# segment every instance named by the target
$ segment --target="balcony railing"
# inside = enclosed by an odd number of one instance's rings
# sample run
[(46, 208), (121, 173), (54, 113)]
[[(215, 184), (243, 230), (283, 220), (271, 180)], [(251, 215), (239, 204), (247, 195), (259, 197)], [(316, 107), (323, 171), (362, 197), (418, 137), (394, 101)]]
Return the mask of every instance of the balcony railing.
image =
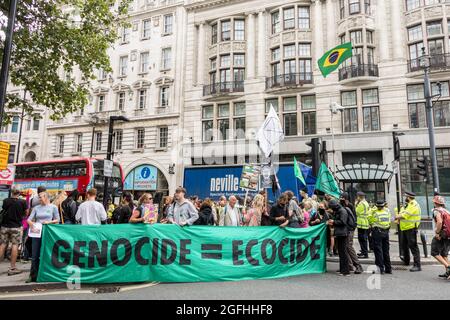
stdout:
[[(430, 56), (430, 69), (445, 69), (450, 68), (450, 54), (436, 54)], [(418, 58), (414, 59), (408, 60), (408, 70), (409, 72), (413, 72), (421, 70), (423, 68), (420, 62), (420, 58)]]
[(357, 65), (353, 65), (339, 69), (339, 81), (358, 77), (378, 77), (379, 75), (378, 66), (374, 64), (359, 64)]
[(209, 85), (205, 85), (203, 88), (203, 96), (213, 95), (218, 94), (224, 93), (243, 92), (244, 90), (244, 81), (235, 81), (233, 82), (224, 82), (216, 83)]
[(266, 79), (266, 89), (281, 88), (286, 87), (297, 86), (301, 86), (305, 84), (313, 84), (313, 76), (311, 72), (306, 72), (304, 73), (296, 73), (284, 74), (267, 78)]

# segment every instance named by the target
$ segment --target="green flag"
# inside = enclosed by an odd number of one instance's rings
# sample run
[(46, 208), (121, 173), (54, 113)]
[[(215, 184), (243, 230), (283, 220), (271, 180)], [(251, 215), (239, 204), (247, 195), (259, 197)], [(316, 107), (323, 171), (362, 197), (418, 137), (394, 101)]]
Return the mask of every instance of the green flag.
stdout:
[(320, 70), (324, 77), (325, 77), (330, 73), (337, 69), (340, 64), (347, 59), (352, 56), (352, 44), (353, 43), (349, 42), (338, 46), (330, 50), (323, 55), (318, 61), (318, 65)]
[(340, 195), (340, 190), (337, 183), (325, 163), (322, 162), (317, 178), (316, 182), (315, 189), (319, 190), (336, 198), (339, 199)]
[(297, 162), (295, 156), (294, 159), (294, 173), (296, 177), (297, 178), (298, 178), (303, 185), (306, 186), (306, 183), (304, 179), (303, 175), (299, 166)]

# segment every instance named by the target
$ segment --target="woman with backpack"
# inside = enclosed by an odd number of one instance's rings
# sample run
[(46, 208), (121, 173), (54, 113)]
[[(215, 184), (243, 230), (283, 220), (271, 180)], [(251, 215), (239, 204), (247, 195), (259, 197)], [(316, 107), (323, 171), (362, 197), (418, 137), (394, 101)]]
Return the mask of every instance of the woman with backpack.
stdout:
[(251, 208), (247, 211), (244, 213), (243, 222), (243, 226), (261, 226), (261, 221), (265, 203), (264, 202), (265, 200), (263, 195), (257, 194), (259, 195), (256, 195), (251, 204)]
[(130, 218), (131, 218), (134, 207), (132, 200), (132, 198), (130, 194), (126, 194), (123, 198), (120, 206), (116, 208), (113, 212), (112, 216), (112, 220), (113, 224), (120, 224), (129, 223)]
[(62, 216), (63, 218), (61, 222), (65, 224), (76, 224), (76, 222), (75, 217), (78, 209), (78, 205), (77, 200), (79, 196), (79, 193), (77, 189), (74, 189), (70, 194), (70, 196), (65, 199), (61, 204)]
[(133, 212), (132, 216), (129, 220), (130, 223), (148, 223), (152, 224), (157, 222), (158, 215), (157, 208), (153, 203), (153, 196), (149, 193), (144, 193), (139, 199), (137, 208)]
[(202, 202), (198, 214), (199, 214), (199, 218), (194, 222), (194, 225), (206, 225), (210, 226), (214, 225), (214, 216), (212, 211), (213, 203), (211, 199), (207, 198)]
[(447, 257), (450, 249), (450, 242), (449, 238), (450, 232), (450, 215), (449, 211), (445, 207), (445, 201), (444, 197), (436, 195), (432, 200), (434, 204), (433, 214), (433, 218), (436, 224), (435, 235), (432, 241), (431, 246), (431, 255), (441, 264), (445, 267), (445, 272), (438, 276), (442, 278), (450, 279), (450, 265)]

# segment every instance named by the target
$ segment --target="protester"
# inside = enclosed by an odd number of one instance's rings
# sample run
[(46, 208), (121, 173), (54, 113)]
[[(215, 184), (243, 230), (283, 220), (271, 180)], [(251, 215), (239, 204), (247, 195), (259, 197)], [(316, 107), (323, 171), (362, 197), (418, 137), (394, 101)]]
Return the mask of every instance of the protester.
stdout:
[(244, 224), (242, 225), (251, 227), (256, 226), (261, 226), (261, 222), (262, 216), (264, 209), (264, 196), (259, 194), (257, 195), (256, 195), (251, 204), (251, 208), (244, 214), (244, 220), (243, 218)]
[(202, 203), (202, 204), (198, 213), (199, 217), (194, 223), (196, 225), (206, 225), (210, 226), (214, 225), (213, 205), (213, 201), (209, 198), (206, 198)]
[(299, 228), (301, 223), (305, 222), (304, 221), (304, 216), (302, 211), (295, 200), (294, 193), (291, 191), (286, 191), (285, 194), (287, 198), (288, 203), (287, 207), (288, 213), (288, 219), (279, 226), (283, 226), (281, 227), (287, 226), (293, 228)]
[(433, 212), (433, 218), (435, 222), (435, 235), (432, 241), (431, 246), (431, 255), (441, 264), (445, 267), (445, 272), (438, 277), (450, 279), (450, 265), (448, 259), (448, 253), (450, 249), (450, 241), (447, 237), (444, 231), (444, 219), (450, 219), (450, 215), (449, 211), (445, 209), (445, 201), (444, 197), (438, 195), (433, 198), (434, 207)]
[(175, 204), (169, 208), (167, 221), (170, 223), (177, 224), (181, 226), (192, 225), (199, 217), (197, 210), (193, 204), (189, 200), (185, 199), (186, 189), (182, 187), (178, 187), (175, 192), (174, 201), (175, 199)]
[(302, 199), (301, 202), (304, 203), (310, 199), (308, 194), (308, 190), (305, 188), (300, 191), (300, 195)]
[(347, 223), (348, 215), (347, 210), (343, 207), (335, 200), (331, 200), (329, 203), (329, 212), (333, 213), (334, 218), (327, 221), (327, 225), (334, 226), (334, 233), (338, 248), (339, 260), (340, 267), (338, 271), (340, 275), (346, 276), (350, 276), (348, 253), (347, 249), (348, 247), (348, 230)]
[[(42, 192), (39, 194), (40, 204), (34, 207), (27, 221), (32, 232), (38, 232), (38, 226), (35, 224), (38, 223), (43, 225), (50, 224), (58, 224), (60, 219), (57, 207), (50, 203), (49, 196), (47, 192)], [(30, 272), (30, 276), (27, 282), (36, 282), (39, 268), (41, 243), (42, 237), (32, 237), (32, 263)]]
[(340, 204), (346, 209), (348, 214), (348, 218), (353, 217), (355, 224), (355, 228), (351, 228), (347, 222), (348, 232), (348, 242), (347, 249), (348, 257), (350, 264), (349, 268), (352, 272), (355, 267), (354, 274), (361, 274), (363, 271), (362, 267), (360, 263), (357, 255), (354, 248), (353, 243), (354, 232), (356, 227), (356, 221), (357, 221), (355, 209), (349, 200), (349, 195), (346, 191), (340, 195)]
[(315, 194), (310, 198), (312, 202), (312, 207), (314, 212), (317, 212), (319, 205), (319, 200), (317, 195)]
[(9, 276), (21, 273), (22, 271), (16, 268), (16, 263), (18, 255), (18, 248), (21, 243), (23, 230), (22, 223), (22, 219), (27, 215), (27, 206), (26, 201), (20, 198), (20, 191), (15, 189), (11, 190), (11, 197), (4, 200), (2, 208), (5, 211), (1, 225), (0, 234), (0, 261), (4, 260), (5, 253), (9, 243), (11, 243), (10, 268), (8, 271)]
[(225, 215), (224, 215), (226, 204), (227, 206), (227, 200), (225, 196), (221, 196), (219, 200), (218, 204), (215, 209), (217, 218), (216, 225), (220, 226), (224, 226), (224, 221)]
[(56, 196), (52, 202), (58, 209), (59, 214), (60, 218), (60, 223), (65, 223), (63, 213), (62, 203), (67, 199), (67, 195), (65, 191), (60, 191)]
[(136, 208), (133, 212), (131, 217), (129, 221), (131, 223), (148, 223), (152, 224), (157, 222), (158, 216), (157, 207), (153, 203), (153, 196), (149, 193), (144, 193), (139, 199), (138, 204)]
[(230, 196), (229, 199), (228, 203), (225, 208), (224, 211), (224, 226), (241, 226), (242, 222), (242, 218), (241, 211), (238, 206), (237, 201), (237, 197), (233, 196)]
[(288, 198), (286, 194), (282, 194), (278, 199), (277, 204), (271, 207), (270, 212), (270, 219), (273, 225), (281, 226), (282, 225), (288, 220), (289, 216), (287, 208)]
[(163, 207), (162, 211), (161, 220), (163, 220), (167, 219), (168, 211), (170, 206), (174, 204), (173, 197), (171, 196), (165, 196), (163, 200)]
[(314, 226), (318, 225), (322, 223), (327, 223), (325, 222), (329, 219), (329, 215), (326, 210), (328, 210), (328, 206), (326, 202), (324, 201), (320, 203), (319, 202), (317, 212), (311, 220), (310, 218), (309, 224), (310, 226)]
[(307, 228), (309, 225), (310, 218), (312, 215), (313, 209), (313, 205), (311, 199), (306, 200), (308, 201), (303, 202), (303, 219), (304, 217), (302, 224), (301, 222), (299, 228)]
[(113, 213), (112, 218), (112, 222), (115, 224), (122, 224), (129, 223), (134, 208), (131, 195), (130, 196), (129, 194), (124, 196), (122, 200), (121, 205), (116, 208)]
[(97, 192), (98, 191), (94, 188), (87, 190), (87, 197), (86, 201), (81, 204), (78, 209), (75, 218), (76, 221), (81, 222), (82, 225), (95, 225), (106, 224), (107, 220), (107, 215), (104, 207), (100, 202), (96, 201)]
[(376, 203), (377, 210), (373, 210), (368, 217), (369, 223), (373, 229), (374, 252), (375, 254), (375, 263), (378, 268), (380, 274), (385, 274), (383, 273), (391, 274), (392, 270), (389, 251), (389, 233), (391, 221), (391, 214), (389, 210), (385, 208), (386, 202), (383, 200), (378, 200)]
[(75, 217), (78, 210), (78, 204), (77, 200), (79, 196), (79, 193), (77, 189), (74, 189), (70, 194), (70, 196), (62, 202), (61, 207), (61, 208), (63, 212), (63, 218), (64, 224), (74, 224), (77, 222), (76, 221)]
[(39, 193), (46, 192), (46, 187), (44, 186), (40, 186), (37, 188), (37, 192), (36, 195), (33, 196), (30, 201), (30, 212), (35, 206), (40, 205)]

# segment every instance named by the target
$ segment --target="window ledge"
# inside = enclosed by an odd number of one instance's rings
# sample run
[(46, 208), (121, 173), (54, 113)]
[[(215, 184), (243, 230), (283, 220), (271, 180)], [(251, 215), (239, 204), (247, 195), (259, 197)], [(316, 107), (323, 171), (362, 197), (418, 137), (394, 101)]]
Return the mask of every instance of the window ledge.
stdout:
[(72, 154), (70, 155), (75, 156), (81, 156), (81, 152), (72, 152)]
[(56, 153), (58, 154), (53, 154), (54, 159), (55, 158), (59, 157), (63, 157), (63, 154), (62, 154)]
[(163, 69), (160, 69), (160, 72), (167, 72), (171, 70), (171, 68), (167, 68)]
[(121, 75), (116, 78), (120, 79), (124, 79), (127, 78), (127, 75)]
[(154, 151), (159, 152), (157, 151), (162, 152), (166, 152), (167, 151), (167, 147), (164, 148), (158, 147), (154, 149), (156, 150)]
[(147, 71), (143, 72), (139, 72), (138, 75), (141, 76), (147, 75), (149, 72)]
[(133, 153), (143, 153), (144, 152), (144, 148), (136, 148), (130, 151)]
[(171, 33), (162, 33), (162, 36), (169, 36), (173, 34), (173, 32), (169, 32)]
[(150, 37), (142, 37), (140, 40), (142, 41), (149, 40), (152, 38)]
[(125, 45), (130, 43), (130, 41), (122, 41), (118, 44), (123, 45)]

